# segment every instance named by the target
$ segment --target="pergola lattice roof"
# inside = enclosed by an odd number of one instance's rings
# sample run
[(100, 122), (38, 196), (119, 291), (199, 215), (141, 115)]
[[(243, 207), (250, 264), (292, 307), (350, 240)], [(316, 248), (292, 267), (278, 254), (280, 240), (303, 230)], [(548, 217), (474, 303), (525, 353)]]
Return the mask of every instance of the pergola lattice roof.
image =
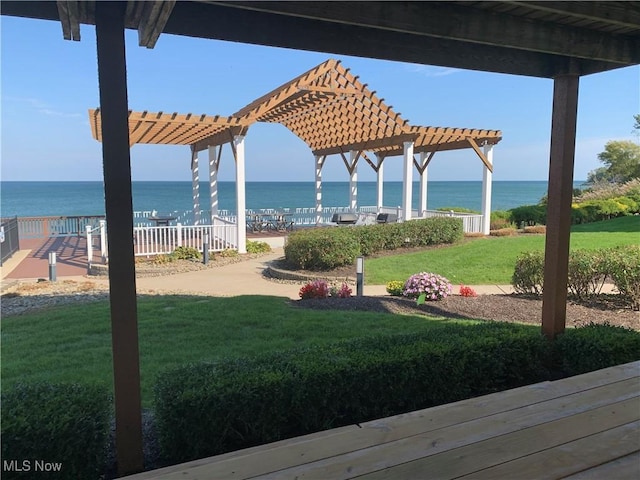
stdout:
[[(129, 112), (130, 143), (192, 145), (196, 151), (230, 142), (234, 135), (244, 134), (254, 122), (280, 123), (302, 139), (316, 155), (336, 154), (353, 150), (366, 150), (389, 156), (402, 154), (404, 141), (415, 141), (414, 152), (429, 152), (477, 147), (481, 143), (497, 144), (501, 139), (501, 131), (457, 128), (412, 126), (381, 99), (338, 61), (330, 59), (255, 100), (229, 117), (186, 114), (187, 115), (140, 112)], [(98, 109), (89, 111), (93, 136), (101, 141), (101, 124), (100, 113)]]

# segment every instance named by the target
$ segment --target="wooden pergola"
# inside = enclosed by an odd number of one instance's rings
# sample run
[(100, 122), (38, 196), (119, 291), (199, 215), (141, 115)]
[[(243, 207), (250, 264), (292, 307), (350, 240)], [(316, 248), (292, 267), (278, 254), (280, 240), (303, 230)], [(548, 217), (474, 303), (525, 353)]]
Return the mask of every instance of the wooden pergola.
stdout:
[[(129, 112), (128, 121), (130, 147), (137, 143), (175, 145), (190, 145), (192, 154), (191, 163), (193, 191), (193, 207), (196, 223), (200, 222), (200, 174), (198, 151), (209, 150), (210, 211), (213, 219), (218, 213), (217, 179), (223, 144), (231, 144), (236, 168), (236, 190), (238, 251), (246, 253), (245, 210), (244, 159), (242, 146), (249, 127), (256, 122), (281, 123), (306, 143), (315, 157), (316, 193), (316, 223), (320, 224), (322, 216), (322, 169), (328, 155), (340, 155), (350, 175), (350, 191), (349, 208), (357, 209), (357, 163), (362, 158), (377, 172), (377, 208), (383, 207), (383, 163), (386, 157), (403, 155), (403, 220), (410, 220), (414, 164), (420, 176), (419, 213), (427, 210), (427, 168), (436, 152), (457, 149), (472, 149), (484, 163), (482, 208), (483, 220), (483, 233), (488, 234), (491, 208), (491, 178), (493, 170), (493, 148), (501, 139), (501, 131), (459, 128), (412, 126), (381, 99), (338, 61), (330, 59), (257, 99), (229, 117), (172, 113)], [(99, 109), (91, 109), (89, 115), (93, 137), (102, 142), (102, 121)], [(367, 152), (376, 157), (373, 161)]]
[(551, 339), (565, 329), (570, 228), (579, 78), (584, 76), (640, 63), (640, 12), (637, 2), (621, 1), (593, 2), (484, 1), (414, 2), (283, 2), (149, 1), (105, 2), (63, 0), (55, 1), (2, 1), (1, 14), (61, 22), (64, 39), (80, 40), (80, 24), (96, 24), (102, 132), (106, 214), (109, 225), (111, 309), (118, 468), (121, 475), (143, 469), (135, 273), (131, 232), (133, 227), (124, 29), (138, 29), (140, 46), (152, 48), (162, 33), (316, 51), (554, 79), (542, 321), (542, 331)]

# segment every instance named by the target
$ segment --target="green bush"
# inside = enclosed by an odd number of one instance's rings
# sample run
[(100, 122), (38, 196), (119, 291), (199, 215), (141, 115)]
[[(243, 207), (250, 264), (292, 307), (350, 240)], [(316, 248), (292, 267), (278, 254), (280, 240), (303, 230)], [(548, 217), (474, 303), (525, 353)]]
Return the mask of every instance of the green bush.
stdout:
[(438, 211), (443, 211), (448, 212), (453, 211), (457, 213), (479, 214), (482, 213), (476, 210), (475, 210), (462, 207), (442, 207), (435, 209)]
[(345, 227), (329, 227), (316, 229), (300, 230), (291, 234), (284, 248), (285, 257), (288, 262), (299, 268), (313, 270), (326, 270), (354, 263), (356, 258), (361, 252), (359, 244), (353, 231), (356, 227), (351, 228)]
[(19, 472), (3, 470), (2, 478), (33, 478), (36, 459), (61, 465), (61, 472), (46, 478), (75, 479), (99, 479), (105, 467), (109, 430), (111, 403), (110, 397), (105, 388), (72, 384), (56, 384), (40, 383), (31, 385), (19, 384), (2, 394), (2, 460), (7, 463), (15, 459), (21, 466), (23, 460), (31, 461), (31, 473), (23, 474)]
[(544, 253), (541, 251), (535, 251), (531, 252), (525, 252), (517, 257), (513, 276), (511, 282), (515, 292), (523, 294), (533, 294), (538, 295), (542, 294), (543, 289), (544, 271)]
[(291, 234), (285, 246), (285, 257), (288, 262), (298, 268), (313, 270), (326, 270), (354, 263), (357, 255), (370, 255), (379, 251), (396, 249), (402, 247), (415, 247), (457, 242), (463, 238), (463, 228), (461, 219), (449, 217), (435, 217), (433, 218), (413, 220), (408, 222), (350, 227), (335, 227), (300, 230)]
[(607, 267), (605, 263), (606, 255), (605, 251), (601, 250), (588, 250), (581, 249), (577, 250), (572, 250), (569, 255), (568, 270), (568, 289), (570, 294), (579, 299), (585, 299), (592, 295), (599, 294), (606, 279), (607, 271)]
[(277, 353), (254, 358), (193, 365), (166, 372), (159, 376), (156, 386), (156, 414), (161, 448), (166, 460), (175, 463), (321, 430), (441, 404), (543, 380), (549, 377), (550, 344), (540, 334), (538, 329), (506, 323), (485, 323), (473, 326), (451, 325), (429, 333), (373, 337), (337, 343), (329, 346)]
[(246, 241), (246, 247), (247, 253), (253, 254), (262, 253), (267, 253), (272, 251), (271, 247), (268, 243), (260, 241)]
[(190, 260), (193, 259), (197, 260), (201, 259), (201, 255), (200, 251), (193, 247), (179, 246), (171, 253), (171, 256), (176, 259)]
[(403, 294), (404, 286), (404, 282), (395, 280), (394, 280), (387, 283), (386, 290), (391, 296), (402, 296)]
[(510, 210), (510, 220), (518, 226), (530, 226), (538, 224), (546, 225), (546, 206), (542, 205), (525, 205)]
[(606, 259), (606, 270), (619, 292), (631, 305), (633, 309), (640, 310), (640, 245), (630, 245), (607, 250)]
[(564, 375), (575, 375), (620, 364), (640, 360), (640, 333), (636, 331), (622, 327), (591, 323), (591, 324), (573, 329), (569, 329), (554, 342), (555, 356), (560, 359), (560, 366)]
[[(640, 310), (640, 245), (629, 245), (615, 248), (596, 250), (572, 250), (569, 255), (568, 276), (568, 282), (567, 286), (570, 294), (579, 299), (584, 299), (592, 295), (599, 294), (603, 285), (607, 278), (611, 279), (621, 295), (628, 301), (633, 309)], [(515, 292), (519, 293), (541, 295), (543, 291), (544, 271), (544, 255), (542, 251), (524, 252), (517, 257), (512, 282)]]

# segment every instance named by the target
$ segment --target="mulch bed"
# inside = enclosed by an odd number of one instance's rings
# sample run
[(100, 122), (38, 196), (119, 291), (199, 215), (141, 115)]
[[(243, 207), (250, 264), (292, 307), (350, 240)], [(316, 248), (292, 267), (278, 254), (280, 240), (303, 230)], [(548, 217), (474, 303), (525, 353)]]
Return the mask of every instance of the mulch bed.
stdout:
[[(536, 324), (541, 325), (542, 298), (512, 294), (509, 295), (482, 295), (475, 297), (463, 297), (455, 294), (437, 302), (428, 302), (418, 306), (414, 300), (401, 297), (353, 297), (345, 299), (337, 298), (300, 300), (292, 302), (297, 307), (327, 310), (338, 310), (365, 311), (437, 317), (468, 319), (479, 319)], [(570, 300), (567, 304), (567, 326), (577, 326), (592, 323), (607, 323), (640, 331), (640, 312), (634, 311), (616, 295), (598, 295), (587, 301), (575, 302)]]

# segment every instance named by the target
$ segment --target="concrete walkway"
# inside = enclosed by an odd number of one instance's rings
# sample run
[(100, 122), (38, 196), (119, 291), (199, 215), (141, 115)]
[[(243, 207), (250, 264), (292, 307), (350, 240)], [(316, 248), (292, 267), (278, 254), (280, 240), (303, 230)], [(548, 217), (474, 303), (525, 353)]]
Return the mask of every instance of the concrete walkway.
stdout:
[[(186, 293), (216, 296), (261, 295), (281, 296), (293, 299), (299, 298), (298, 293), (304, 281), (297, 284), (281, 283), (264, 278), (262, 274), (268, 263), (283, 256), (283, 248), (279, 247), (271, 253), (261, 257), (237, 263), (209, 269), (164, 276), (139, 278), (135, 281), (139, 291), (153, 291), (159, 293)], [(30, 272), (34, 271), (20, 266), (34, 256), (27, 251), (19, 251), (2, 268), (2, 278), (4, 283), (7, 279), (36, 280), (32, 275), (20, 277), (20, 272)], [(509, 285), (486, 285), (472, 287), (479, 294), (496, 294), (511, 293), (513, 288)], [(107, 279), (94, 277), (86, 277), (76, 270), (70, 275), (58, 269), (58, 279), (82, 281), (90, 280), (97, 283), (109, 284)], [(387, 294), (385, 285), (364, 285), (364, 295), (375, 296)], [(45, 269), (40, 276), (46, 278), (47, 274)], [(457, 294), (457, 285), (453, 291)]]

